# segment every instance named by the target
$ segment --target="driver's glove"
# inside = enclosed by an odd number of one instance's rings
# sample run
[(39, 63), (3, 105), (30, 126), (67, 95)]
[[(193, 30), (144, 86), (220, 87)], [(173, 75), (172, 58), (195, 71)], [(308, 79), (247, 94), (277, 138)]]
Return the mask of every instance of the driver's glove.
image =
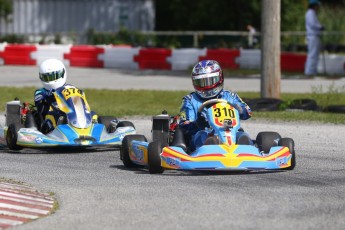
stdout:
[(201, 115), (199, 116), (198, 117), (195, 122), (196, 122), (197, 127), (201, 130), (203, 130), (207, 127), (209, 127), (209, 123), (207, 122), (205, 117)]
[(235, 107), (236, 111), (237, 109), (240, 115), (241, 114), (243, 113), (243, 109), (241, 105), (239, 104), (234, 104), (233, 107)]

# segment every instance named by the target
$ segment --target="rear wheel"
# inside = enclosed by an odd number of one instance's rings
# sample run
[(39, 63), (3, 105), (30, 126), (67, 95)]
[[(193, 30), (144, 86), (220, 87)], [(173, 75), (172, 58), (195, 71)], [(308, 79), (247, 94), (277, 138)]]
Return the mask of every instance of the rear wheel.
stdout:
[(122, 141), (122, 145), (120, 149), (120, 156), (123, 163), (125, 167), (129, 168), (137, 166), (137, 165), (132, 162), (129, 155), (131, 146), (131, 142), (134, 140), (146, 142), (147, 140), (145, 136), (143, 135), (136, 134), (132, 135), (126, 135)]
[(160, 155), (162, 150), (162, 146), (160, 142), (155, 141), (150, 143), (149, 142), (148, 151), (148, 162), (149, 172), (152, 174), (156, 174), (165, 172), (163, 167), (161, 167), (161, 159)]
[(6, 140), (8, 148), (12, 150), (21, 150), (22, 148), (22, 147), (17, 145), (18, 133), (18, 129), (17, 129), (15, 124), (10, 124), (8, 127), (8, 129), (6, 135)]
[(276, 132), (259, 132), (256, 138), (256, 143), (259, 150), (264, 152), (265, 153), (269, 153), (271, 147), (278, 146), (278, 143), (281, 138), (280, 134)]
[(291, 155), (292, 153), (291, 162), (291, 166), (290, 166), (286, 168), (283, 169), (288, 170), (293, 170), (295, 168), (296, 164), (294, 145), (294, 143), (293, 139), (289, 138), (281, 138), (278, 144), (278, 145), (287, 147), (289, 148)]

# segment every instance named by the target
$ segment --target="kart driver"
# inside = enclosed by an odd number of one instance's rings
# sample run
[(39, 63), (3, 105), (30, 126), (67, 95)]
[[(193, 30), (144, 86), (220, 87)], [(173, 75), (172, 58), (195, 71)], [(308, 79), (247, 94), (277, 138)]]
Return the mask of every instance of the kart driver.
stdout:
[(51, 107), (55, 101), (55, 97), (52, 93), (57, 89), (64, 86), (68, 85), (70, 84), (66, 84), (67, 75), (65, 66), (60, 60), (54, 59), (47, 59), (40, 64), (39, 71), (39, 77), (43, 85), (43, 88), (38, 89), (35, 91), (34, 98), (35, 104), (37, 111), (41, 116), (41, 123), (43, 119), (43, 123), (40, 125), (42, 133), (47, 133), (53, 130), (58, 120), (60, 115), (58, 111), (52, 109)]
[[(192, 71), (192, 81), (195, 91), (183, 97), (180, 112), (180, 119), (179, 128), (181, 131), (176, 130), (175, 135), (182, 131), (183, 135), (189, 146), (189, 150), (192, 151), (204, 144), (209, 135), (203, 130), (208, 126), (208, 122), (205, 119), (206, 115), (204, 114), (205, 110), (198, 118), (197, 114), (198, 108), (206, 101), (210, 99), (225, 99), (239, 111), (240, 119), (245, 120), (251, 118), (251, 110), (247, 104), (235, 93), (223, 89), (224, 79), (222, 70), (218, 62), (213, 60), (203, 60), (195, 65)], [(248, 140), (251, 145), (251, 140), (247, 134), (243, 132), (238, 132), (237, 139), (242, 135), (248, 136)], [(176, 137), (178, 143), (180, 137)]]

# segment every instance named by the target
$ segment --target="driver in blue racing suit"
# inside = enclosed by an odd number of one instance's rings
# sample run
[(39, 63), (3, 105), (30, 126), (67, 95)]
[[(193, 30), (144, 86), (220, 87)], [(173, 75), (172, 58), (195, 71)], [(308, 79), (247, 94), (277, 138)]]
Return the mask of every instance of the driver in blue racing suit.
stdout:
[[(52, 110), (51, 107), (55, 101), (55, 98), (52, 93), (59, 88), (67, 85), (66, 82), (67, 76), (66, 69), (64, 65), (60, 60), (54, 59), (47, 59), (40, 64), (39, 71), (39, 77), (42, 83), (43, 87), (35, 91), (34, 97), (35, 105), (37, 109), (38, 114), (40, 114), (42, 123), (40, 128), (43, 133), (47, 133), (53, 130), (60, 115), (57, 111)], [(70, 85), (69, 86), (74, 87)]]
[[(206, 101), (210, 99), (225, 99), (239, 111), (240, 119), (245, 120), (251, 118), (251, 110), (247, 104), (235, 93), (223, 89), (224, 78), (222, 70), (218, 62), (213, 60), (203, 60), (195, 65), (192, 71), (192, 81), (195, 91), (187, 95), (183, 98), (180, 113), (180, 119), (179, 128), (182, 132), (189, 146), (189, 150), (192, 151), (203, 145), (208, 137), (208, 133), (203, 130), (207, 127), (208, 123), (205, 119), (205, 108), (200, 117), (197, 114), (198, 108)], [(237, 139), (242, 135), (248, 136), (248, 140), (251, 141), (248, 135), (244, 132), (239, 132), (237, 135)]]

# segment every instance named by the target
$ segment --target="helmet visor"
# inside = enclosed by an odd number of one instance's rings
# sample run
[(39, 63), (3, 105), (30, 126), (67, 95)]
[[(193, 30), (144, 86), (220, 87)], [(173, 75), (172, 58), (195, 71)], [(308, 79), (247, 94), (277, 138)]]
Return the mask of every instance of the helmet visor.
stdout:
[(42, 81), (47, 82), (54, 81), (64, 77), (65, 73), (65, 69), (62, 69), (62, 70), (50, 72), (48, 73), (39, 73), (39, 76)]
[(207, 89), (212, 87), (214, 86), (221, 81), (221, 78), (219, 73), (209, 73), (211, 74), (206, 74), (195, 76), (192, 77), (192, 79), (194, 87), (199, 88)]

